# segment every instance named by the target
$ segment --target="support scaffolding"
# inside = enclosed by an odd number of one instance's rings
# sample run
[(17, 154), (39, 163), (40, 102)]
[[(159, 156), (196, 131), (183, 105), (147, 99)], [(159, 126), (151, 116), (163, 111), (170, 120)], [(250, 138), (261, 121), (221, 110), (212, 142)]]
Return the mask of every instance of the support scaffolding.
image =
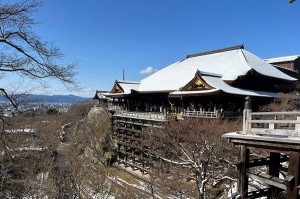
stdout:
[(148, 173), (150, 166), (152, 163), (152, 157), (149, 153), (147, 148), (142, 144), (143, 134), (144, 129), (149, 127), (156, 128), (163, 128), (163, 123), (167, 121), (164, 117), (157, 116), (153, 116), (149, 118), (145, 117), (141, 117), (140, 115), (127, 115), (121, 114), (119, 115), (117, 114), (112, 116), (113, 122), (114, 132), (113, 136), (117, 142), (118, 148), (117, 155), (118, 153), (118, 162), (123, 163), (127, 166), (129, 166), (135, 169), (139, 169), (144, 173)]

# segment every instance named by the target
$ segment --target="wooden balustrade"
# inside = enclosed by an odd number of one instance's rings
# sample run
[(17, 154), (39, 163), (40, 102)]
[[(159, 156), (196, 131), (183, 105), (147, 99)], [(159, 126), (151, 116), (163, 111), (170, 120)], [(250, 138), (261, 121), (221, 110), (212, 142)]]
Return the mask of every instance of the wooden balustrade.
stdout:
[(113, 115), (115, 116), (128, 117), (138, 119), (156, 120), (166, 121), (168, 119), (167, 114), (158, 113), (144, 112), (132, 112), (122, 111), (118, 111)]
[(240, 112), (229, 111), (221, 112), (215, 111), (217, 112), (201, 111), (184, 111), (183, 116), (186, 117), (204, 118), (240, 118), (242, 117), (242, 113)]
[(249, 134), (266, 135), (280, 137), (280, 136), (285, 137), (292, 136), (292, 137), (300, 135), (300, 112), (247, 112), (246, 110), (245, 114), (248, 115), (244, 117), (244, 134)]
[[(299, 191), (300, 183), (300, 141), (299, 137), (300, 129), (300, 112), (252, 112), (250, 107), (244, 109), (243, 120), (243, 130), (239, 132), (233, 132), (222, 135), (230, 140), (229, 141), (240, 148), (240, 161), (237, 165), (238, 175), (238, 194), (241, 199), (252, 198), (259, 198), (263, 196), (267, 196), (267, 198), (275, 198), (281, 194), (285, 195), (286, 198), (291, 199), (300, 199)], [(261, 190), (249, 192), (248, 187), (248, 182), (249, 178), (259, 181), (267, 186), (261, 189)], [(254, 147), (269, 153), (269, 157), (256, 159), (250, 156), (250, 149), (253, 149)], [(266, 171), (260, 170), (262, 165), (269, 169)], [(283, 171), (286, 175), (280, 176), (280, 175)], [(285, 161), (285, 165), (281, 164)]]

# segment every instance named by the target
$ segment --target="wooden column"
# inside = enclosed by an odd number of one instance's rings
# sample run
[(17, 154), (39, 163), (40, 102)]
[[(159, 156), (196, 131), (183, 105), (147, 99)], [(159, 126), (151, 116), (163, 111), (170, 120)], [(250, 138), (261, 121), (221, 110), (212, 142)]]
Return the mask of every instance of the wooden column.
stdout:
[(145, 153), (141, 152), (141, 160), (142, 172), (144, 175), (145, 167), (144, 158), (144, 154)]
[(127, 131), (127, 124), (125, 125), (126, 129), (124, 133), (124, 142), (125, 156), (125, 162), (128, 163), (128, 146)]
[(240, 164), (238, 167), (238, 192), (241, 197), (241, 199), (243, 199), (247, 198), (248, 194), (248, 178), (246, 174), (249, 162), (249, 156), (250, 152), (248, 148), (244, 145), (243, 145), (241, 146), (240, 147)]
[(120, 158), (121, 148), (120, 150), (121, 146), (118, 142), (117, 147), (118, 145), (117, 149), (118, 147), (117, 152), (117, 160), (118, 160), (122, 159)]
[[(270, 156), (269, 171), (269, 175), (276, 177), (280, 177), (279, 176), (280, 169), (279, 171), (280, 165), (280, 153), (270, 152)], [(277, 187), (271, 186), (270, 189), (269, 196), (268, 194), (268, 199), (271, 199), (277, 196), (279, 191)]]
[(298, 188), (296, 187), (300, 184), (299, 183), (300, 178), (299, 180), (300, 160), (300, 153), (298, 152), (290, 152), (289, 155), (289, 160), (288, 175), (290, 176), (294, 176), (294, 183), (287, 187), (287, 197), (285, 198), (292, 199), (298, 199), (300, 198), (298, 192)]

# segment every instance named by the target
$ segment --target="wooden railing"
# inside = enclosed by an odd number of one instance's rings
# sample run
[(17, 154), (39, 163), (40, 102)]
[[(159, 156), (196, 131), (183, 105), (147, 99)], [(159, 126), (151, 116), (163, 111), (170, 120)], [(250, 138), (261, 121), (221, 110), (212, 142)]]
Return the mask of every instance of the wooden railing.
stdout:
[(226, 111), (222, 113), (223, 112), (216, 112), (198, 111), (184, 111), (183, 116), (188, 117), (206, 118), (241, 118), (242, 116), (242, 112)]
[[(173, 116), (177, 116), (179, 114), (173, 113), (164, 113), (144, 112), (132, 112), (120, 109), (122, 108), (118, 106), (110, 106), (107, 110), (114, 111), (116, 116), (125, 116), (138, 118), (149, 119), (153, 119), (166, 120)], [(184, 111), (182, 115), (184, 117), (206, 118), (240, 118), (242, 117), (242, 112), (226, 111), (222, 113), (217, 111), (218, 112), (200, 111)]]
[(265, 135), (284, 136), (282, 137), (291, 136), (299, 136), (300, 134), (300, 112), (253, 112), (246, 110), (244, 112), (244, 127), (243, 125), (244, 130), (243, 130), (245, 134), (258, 134)]
[(108, 108), (109, 111), (120, 111), (123, 109), (119, 106), (117, 106), (109, 105)]
[(217, 118), (217, 112), (210, 112), (194, 111), (184, 111), (183, 116), (186, 117), (192, 117), (207, 118)]
[(167, 120), (168, 118), (166, 114), (159, 113), (143, 112), (135, 112), (119, 111), (115, 111), (117, 112), (113, 115), (116, 116), (129, 117), (143, 119), (161, 120)]

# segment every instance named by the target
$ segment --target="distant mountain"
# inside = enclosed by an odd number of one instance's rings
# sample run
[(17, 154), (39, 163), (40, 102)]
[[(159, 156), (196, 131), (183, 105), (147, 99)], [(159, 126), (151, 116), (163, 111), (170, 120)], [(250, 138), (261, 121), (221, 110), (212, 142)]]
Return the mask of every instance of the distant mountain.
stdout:
[[(74, 103), (86, 101), (92, 101), (92, 99), (73, 95), (41, 95), (29, 94), (31, 95), (26, 95), (26, 97), (21, 97), (26, 101), (31, 102), (35, 102), (52, 103)], [(0, 101), (7, 101), (7, 99), (2, 96), (0, 96)]]

